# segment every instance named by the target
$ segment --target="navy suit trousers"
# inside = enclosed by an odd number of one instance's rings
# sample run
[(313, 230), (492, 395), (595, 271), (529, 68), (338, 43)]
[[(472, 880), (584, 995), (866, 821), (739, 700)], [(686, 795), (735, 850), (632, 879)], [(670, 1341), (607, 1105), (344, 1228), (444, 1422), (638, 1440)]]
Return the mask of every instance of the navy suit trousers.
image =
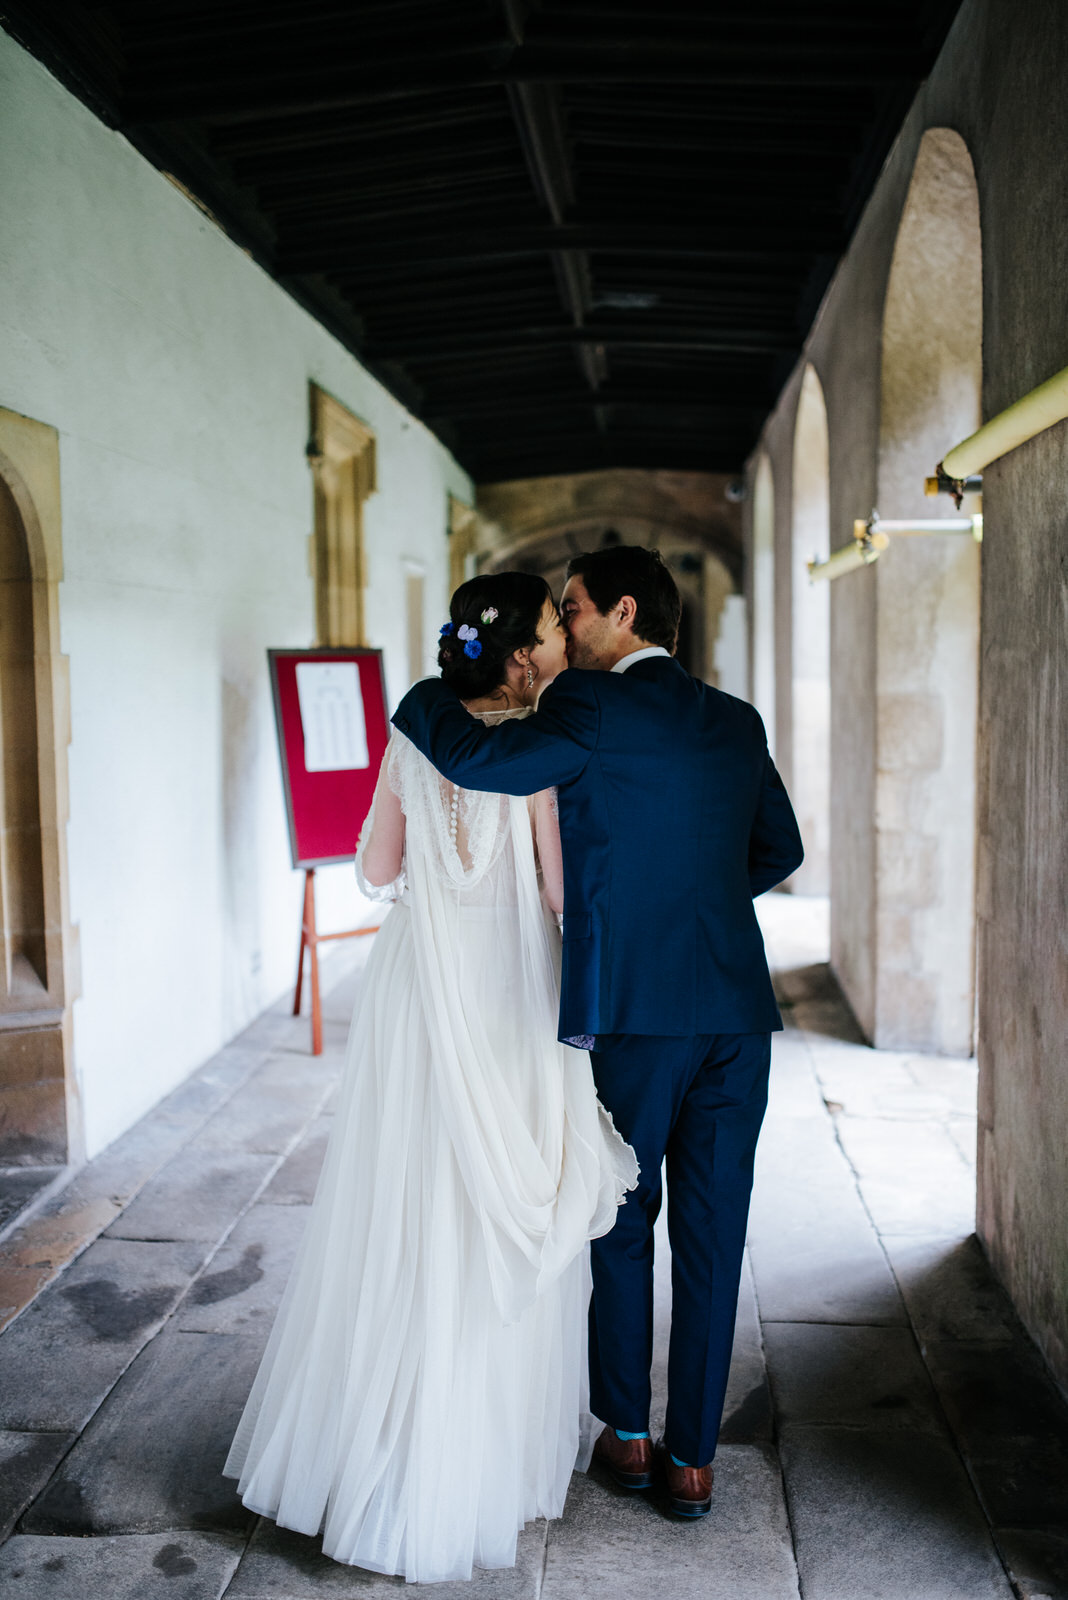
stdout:
[(593, 1295), (590, 1314), (591, 1410), (599, 1419), (623, 1431), (642, 1432), (649, 1426), (653, 1325), (653, 1227), (662, 1205), (662, 1169), (666, 1161), (669, 1236), (672, 1254), (672, 1306), (665, 1443), (678, 1460), (702, 1466), (714, 1457), (727, 1384), (757, 1140), (766, 1106), (770, 1057), (770, 1034), (722, 1034), (687, 1038), (622, 1035), (600, 1036), (590, 1058), (600, 1099), (636, 1152), (642, 1170), (637, 1190), (629, 1194), (612, 1231), (592, 1244)]

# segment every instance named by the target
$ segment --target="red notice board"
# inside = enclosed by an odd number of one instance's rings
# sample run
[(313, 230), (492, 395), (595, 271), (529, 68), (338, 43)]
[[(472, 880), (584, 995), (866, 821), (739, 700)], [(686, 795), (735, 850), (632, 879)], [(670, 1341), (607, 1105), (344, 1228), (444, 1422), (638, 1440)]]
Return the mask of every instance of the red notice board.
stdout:
[[(270, 649), (268, 656), (286, 802), (293, 867), (306, 868), (353, 860), (360, 828), (370, 808), (381, 761), (389, 737), (381, 654), (377, 649)], [(362, 704), (363, 738), (357, 730), (355, 758), (359, 764), (316, 770), (316, 762), (353, 759), (348, 716), (340, 756), (324, 753), (322, 727), (303, 724), (300, 683), (307, 697), (310, 675), (297, 676), (299, 664), (355, 665), (358, 704)], [(351, 671), (335, 675), (352, 699)], [(327, 741), (331, 732), (329, 722), (325, 726)], [(306, 708), (314, 703), (306, 698)]]

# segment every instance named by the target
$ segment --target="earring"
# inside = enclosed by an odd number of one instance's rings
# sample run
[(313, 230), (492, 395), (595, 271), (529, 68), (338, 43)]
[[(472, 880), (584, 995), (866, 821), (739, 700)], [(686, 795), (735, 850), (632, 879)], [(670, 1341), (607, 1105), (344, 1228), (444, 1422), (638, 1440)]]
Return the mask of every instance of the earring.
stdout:
[(526, 678), (528, 690), (532, 688), (535, 680), (533, 668), (528, 665)]

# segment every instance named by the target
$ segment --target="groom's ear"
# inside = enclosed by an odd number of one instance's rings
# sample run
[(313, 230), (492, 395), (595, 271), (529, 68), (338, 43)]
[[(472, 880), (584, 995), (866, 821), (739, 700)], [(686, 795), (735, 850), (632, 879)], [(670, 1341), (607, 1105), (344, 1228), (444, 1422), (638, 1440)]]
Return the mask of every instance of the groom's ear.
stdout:
[(611, 610), (611, 614), (618, 622), (621, 627), (629, 626), (633, 632), (637, 611), (637, 603), (633, 596), (623, 594)]

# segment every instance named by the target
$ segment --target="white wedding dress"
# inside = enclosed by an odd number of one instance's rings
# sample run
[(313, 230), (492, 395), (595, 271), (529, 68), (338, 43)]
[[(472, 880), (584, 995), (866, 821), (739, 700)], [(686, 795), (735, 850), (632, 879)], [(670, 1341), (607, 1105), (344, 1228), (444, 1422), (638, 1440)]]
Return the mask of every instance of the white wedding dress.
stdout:
[[(246, 1505), (288, 1528), (323, 1537), (323, 1550), (339, 1561), (417, 1581), (456, 1579), (515, 1563), (517, 1531), (531, 1518), (560, 1516), (580, 1445), (586, 1390), (587, 1239), (606, 1233), (638, 1172), (633, 1155), (597, 1102), (588, 1055), (557, 1043), (558, 932), (539, 892), (531, 801), (453, 789), (400, 733), (394, 732), (356, 862), (366, 894), (396, 899), (375, 942), (354, 1016), (335, 1124), (305, 1237), (226, 1465)], [(361, 870), (387, 782), (403, 813), (403, 872), (387, 889), (366, 883)]]

